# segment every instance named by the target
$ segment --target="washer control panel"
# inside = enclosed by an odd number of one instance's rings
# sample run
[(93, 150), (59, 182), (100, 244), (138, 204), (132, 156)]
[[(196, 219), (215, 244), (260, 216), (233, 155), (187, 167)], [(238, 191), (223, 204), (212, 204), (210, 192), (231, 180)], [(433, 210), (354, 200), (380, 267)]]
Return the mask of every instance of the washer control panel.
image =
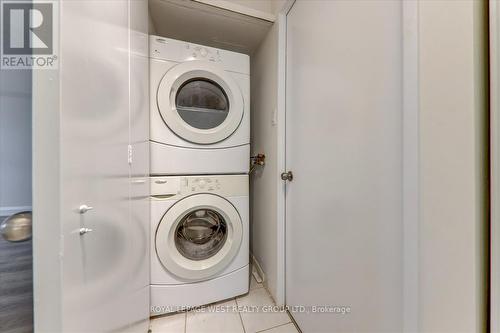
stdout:
[(204, 191), (213, 192), (221, 189), (221, 184), (218, 178), (202, 177), (204, 178), (194, 178), (188, 179), (189, 189), (192, 192), (202, 192)]
[(170, 198), (174, 196), (185, 196), (197, 193), (211, 193), (224, 196), (248, 195), (248, 175), (230, 175), (210, 176), (155, 176), (150, 178), (151, 182), (151, 196), (159, 198)]

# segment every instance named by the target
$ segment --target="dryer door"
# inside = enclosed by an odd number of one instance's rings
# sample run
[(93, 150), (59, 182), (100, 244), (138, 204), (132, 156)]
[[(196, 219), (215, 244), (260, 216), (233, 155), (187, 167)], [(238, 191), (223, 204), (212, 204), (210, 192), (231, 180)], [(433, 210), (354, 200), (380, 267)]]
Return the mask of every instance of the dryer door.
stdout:
[(244, 105), (242, 93), (238, 85), (223, 69), (216, 65), (205, 61), (189, 61), (175, 66), (166, 73), (162, 79), (158, 88), (157, 95), (158, 108), (165, 123), (175, 134), (187, 141), (200, 144), (212, 144), (228, 138), (238, 127), (241, 122), (244, 111)]
[(223, 270), (237, 254), (242, 241), (242, 222), (239, 214), (233, 205), (225, 199), (216, 195), (208, 194), (197, 194), (178, 201), (164, 215), (156, 232), (155, 241), (158, 258), (167, 270), (179, 277), (188, 280), (197, 280), (209, 278)]

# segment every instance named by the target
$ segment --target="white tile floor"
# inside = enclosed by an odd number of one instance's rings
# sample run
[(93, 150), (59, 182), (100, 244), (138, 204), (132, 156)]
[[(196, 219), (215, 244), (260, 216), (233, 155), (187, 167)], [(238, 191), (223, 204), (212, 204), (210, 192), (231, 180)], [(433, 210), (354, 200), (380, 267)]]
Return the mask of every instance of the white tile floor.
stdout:
[[(253, 333), (261, 332), (272, 333), (299, 333), (286, 312), (273, 311), (264, 312), (261, 310), (268, 310), (274, 303), (267, 290), (251, 276), (250, 291), (248, 294), (208, 306), (196, 310), (153, 318), (151, 321), (151, 327), (152, 333)], [(225, 311), (214, 311), (221, 309)], [(256, 311), (257, 308), (262, 311)]]

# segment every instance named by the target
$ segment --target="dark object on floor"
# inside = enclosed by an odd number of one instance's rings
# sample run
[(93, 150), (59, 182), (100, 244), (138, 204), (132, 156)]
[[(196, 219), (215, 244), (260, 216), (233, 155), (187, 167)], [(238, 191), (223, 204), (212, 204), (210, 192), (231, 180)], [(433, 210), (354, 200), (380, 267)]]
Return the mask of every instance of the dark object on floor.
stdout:
[(32, 215), (31, 211), (26, 211), (14, 214), (7, 218), (0, 220), (0, 235), (6, 240), (10, 242), (20, 242), (30, 240), (32, 236)]

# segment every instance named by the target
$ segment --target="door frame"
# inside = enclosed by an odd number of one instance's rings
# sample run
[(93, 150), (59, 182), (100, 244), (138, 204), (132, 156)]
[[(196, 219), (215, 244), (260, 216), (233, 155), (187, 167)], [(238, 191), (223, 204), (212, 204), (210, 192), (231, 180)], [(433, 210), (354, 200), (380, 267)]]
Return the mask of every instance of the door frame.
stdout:
[(491, 207), (490, 226), (490, 270), (489, 274), (490, 286), (490, 307), (489, 311), (491, 332), (498, 332), (500, 328), (500, 316), (498, 312), (500, 309), (500, 284), (497, 279), (500, 274), (500, 257), (499, 253), (500, 241), (499, 231), (500, 229), (500, 173), (498, 168), (500, 167), (499, 141), (500, 137), (500, 96), (497, 92), (499, 88), (500, 80), (500, 62), (498, 58), (500, 50), (500, 7), (496, 0), (489, 0), (489, 48), (490, 52), (489, 56), (490, 68), (490, 140), (490, 203)]
[(278, 31), (278, 82), (277, 111), (277, 173), (276, 177), (277, 195), (277, 279), (277, 288), (276, 303), (279, 305), (286, 305), (286, 278), (285, 273), (286, 269), (285, 265), (286, 255), (286, 204), (285, 200), (286, 194), (286, 183), (280, 178), (280, 173), (286, 171), (286, 53), (287, 47), (286, 43), (287, 33), (287, 17), (296, 0), (287, 0), (277, 17)]
[[(60, 69), (53, 70), (32, 70), (32, 182), (32, 213), (34, 223), (32, 228), (33, 270), (33, 328), (35, 332), (55, 332), (62, 331), (63, 325), (62, 283), (63, 250), (62, 228), (60, 200), (61, 196), (60, 181), (60, 124), (62, 115), (60, 108)], [(38, 221), (50, 223), (39, 224)], [(59, 48), (56, 54), (60, 54)]]
[[(418, 61), (419, 57), (418, 40), (418, 2), (406, 1), (402, 3), (402, 43), (403, 49), (402, 56), (403, 64), (401, 81), (403, 86), (402, 124), (403, 138), (402, 148), (403, 152), (402, 157), (402, 200), (403, 212), (402, 216), (403, 230), (402, 240), (403, 248), (403, 327), (404, 332), (418, 332), (418, 290), (419, 283), (418, 279), (419, 263), (418, 248), (419, 212), (419, 106)], [(278, 31), (278, 92), (277, 115), (277, 216), (277, 289), (276, 302), (280, 305), (286, 305), (286, 183), (281, 179), (280, 173), (287, 170), (286, 159), (286, 99), (287, 17), (296, 0), (288, 0), (277, 17)]]
[(419, 53), (418, 32), (419, 26), (418, 22), (419, 18), (418, 1), (402, 1), (402, 41), (403, 51), (402, 55), (403, 65), (402, 71), (403, 97), (402, 110), (403, 114), (402, 125), (403, 136), (402, 153), (402, 186), (402, 213), (403, 233), (402, 237), (403, 253), (403, 332), (419, 332), (419, 326), (419, 211), (419, 136)]

